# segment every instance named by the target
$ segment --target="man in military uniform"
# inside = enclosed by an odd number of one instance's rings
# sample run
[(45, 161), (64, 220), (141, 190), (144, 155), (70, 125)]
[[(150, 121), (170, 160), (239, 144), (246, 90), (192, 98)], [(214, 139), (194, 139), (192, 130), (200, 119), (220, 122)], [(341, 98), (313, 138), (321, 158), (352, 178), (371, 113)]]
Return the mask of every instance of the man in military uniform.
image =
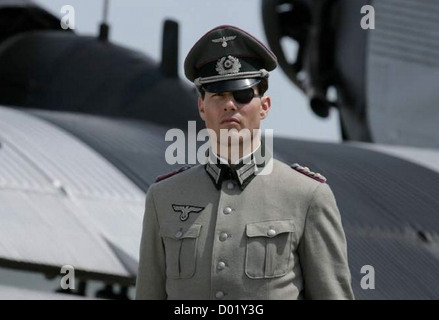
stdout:
[(200, 94), (198, 105), (200, 115), (217, 140), (212, 142), (208, 162), (161, 177), (148, 189), (141, 245), (136, 299), (352, 299), (353, 295), (347, 258), (346, 241), (335, 199), (324, 177), (296, 164), (289, 166), (271, 157), (258, 134), (251, 135), (250, 147), (239, 140), (240, 149), (238, 161), (234, 161), (227, 147), (232, 147), (230, 141), (220, 141), (220, 130), (237, 131), (259, 129), (261, 120), (266, 117), (271, 107), (270, 97), (263, 95), (268, 86), (268, 73), (278, 65), (274, 54), (247, 32), (231, 26), (220, 26), (208, 32), (191, 49), (185, 61), (185, 74), (196, 86)]

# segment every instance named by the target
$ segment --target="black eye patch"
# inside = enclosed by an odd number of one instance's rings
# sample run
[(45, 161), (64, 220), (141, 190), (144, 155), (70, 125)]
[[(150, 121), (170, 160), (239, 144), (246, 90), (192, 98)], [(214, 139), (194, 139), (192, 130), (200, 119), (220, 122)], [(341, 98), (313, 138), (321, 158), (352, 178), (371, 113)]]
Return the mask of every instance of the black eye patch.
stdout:
[(259, 97), (259, 95), (257, 95), (254, 93), (253, 88), (250, 88), (242, 90), (238, 91), (233, 91), (232, 93), (234, 98), (236, 102), (243, 104), (247, 104), (248, 103), (255, 97)]

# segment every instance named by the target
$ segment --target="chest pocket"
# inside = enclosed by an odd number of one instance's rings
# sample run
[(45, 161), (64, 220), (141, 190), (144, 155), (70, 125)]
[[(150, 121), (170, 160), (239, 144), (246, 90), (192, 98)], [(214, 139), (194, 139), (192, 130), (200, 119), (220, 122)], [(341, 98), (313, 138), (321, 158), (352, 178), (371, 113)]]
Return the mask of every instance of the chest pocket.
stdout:
[(295, 232), (295, 226), (292, 220), (282, 220), (280, 221), (267, 221), (247, 224), (246, 229), (247, 242), (246, 249), (245, 271), (248, 277), (255, 279), (279, 277), (285, 275), (290, 267), (292, 252), (292, 233)]
[(169, 278), (176, 279), (186, 279), (190, 278), (194, 275), (196, 267), (197, 249), (197, 244), (201, 229), (201, 225), (197, 224), (182, 227), (174, 224), (170, 225), (163, 225), (161, 229), (165, 247), (166, 257), (166, 273)]

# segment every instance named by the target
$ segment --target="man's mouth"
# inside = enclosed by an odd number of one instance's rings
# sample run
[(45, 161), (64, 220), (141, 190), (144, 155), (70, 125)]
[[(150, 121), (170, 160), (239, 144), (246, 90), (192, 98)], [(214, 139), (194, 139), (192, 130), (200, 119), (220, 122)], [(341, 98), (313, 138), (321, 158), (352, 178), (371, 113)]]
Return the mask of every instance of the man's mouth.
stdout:
[(235, 123), (240, 124), (240, 121), (236, 118), (232, 117), (228, 117), (230, 118), (227, 118), (221, 121), (221, 124), (230, 123)]

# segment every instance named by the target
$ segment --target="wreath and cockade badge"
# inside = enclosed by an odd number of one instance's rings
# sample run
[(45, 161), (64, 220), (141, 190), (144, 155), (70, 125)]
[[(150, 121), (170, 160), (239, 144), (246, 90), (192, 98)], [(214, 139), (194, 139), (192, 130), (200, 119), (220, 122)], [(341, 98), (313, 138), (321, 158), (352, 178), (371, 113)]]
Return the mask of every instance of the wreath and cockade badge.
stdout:
[(217, 61), (216, 67), (216, 71), (221, 75), (236, 73), (240, 72), (241, 64), (238, 58), (237, 58), (230, 55), (226, 57), (223, 57)]

